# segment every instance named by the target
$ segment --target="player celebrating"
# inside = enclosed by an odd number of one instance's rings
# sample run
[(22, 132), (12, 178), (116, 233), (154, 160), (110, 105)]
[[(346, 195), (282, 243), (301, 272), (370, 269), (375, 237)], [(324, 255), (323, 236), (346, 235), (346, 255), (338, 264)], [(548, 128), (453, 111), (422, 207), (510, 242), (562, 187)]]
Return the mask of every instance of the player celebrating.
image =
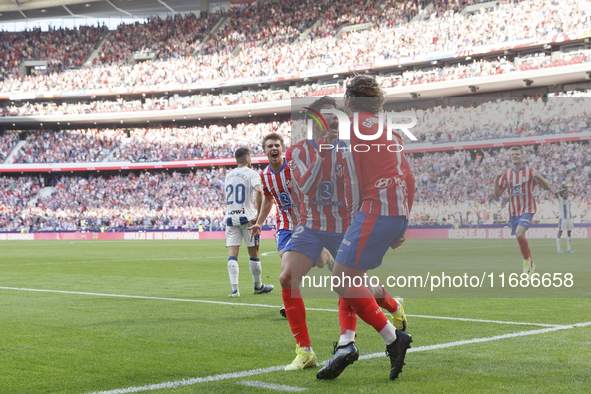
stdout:
[[(276, 133), (270, 133), (264, 137), (262, 143), (264, 151), (270, 163), (261, 173), (263, 184), (263, 191), (264, 197), (256, 225), (248, 228), (251, 232), (251, 239), (259, 235), (262, 229), (262, 225), (271, 211), (273, 204), (275, 204), (276, 210), (277, 227), (276, 232), (276, 239), (278, 254), (282, 257), (286, 244), (291, 238), (292, 232), (297, 214), (297, 208), (298, 203), (294, 201), (291, 191), (291, 169), (287, 164), (288, 160), (283, 157), (284, 141), (283, 137)], [(328, 251), (324, 250), (316, 263), (317, 267), (321, 268), (330, 263), (333, 258)], [(286, 318), (285, 308), (282, 306), (279, 313)]]
[(534, 186), (538, 184), (545, 190), (551, 190), (549, 182), (545, 179), (535, 170), (530, 167), (523, 164), (524, 156), (522, 147), (515, 146), (510, 149), (510, 156), (513, 167), (503, 172), (498, 172), (495, 179), (494, 192), (495, 197), (499, 198), (508, 187), (510, 196), (509, 203), (510, 222), (512, 231), (511, 234), (516, 236), (524, 260), (523, 265), (523, 272), (531, 276), (535, 271), (536, 267), (533, 262), (527, 240), (525, 235), (531, 224), (532, 218), (536, 211), (536, 204), (533, 193)]
[(273, 290), (273, 285), (264, 285), (261, 280), (261, 267), (259, 255), (259, 236), (252, 239), (248, 230), (248, 223), (255, 222), (258, 214), (254, 207), (253, 197), (256, 198), (257, 207), (261, 207), (263, 194), (259, 174), (251, 168), (251, 162), (250, 151), (246, 148), (239, 148), (235, 153), (235, 157), (238, 167), (228, 172), (225, 179), (225, 191), (227, 207), (226, 247), (229, 249), (228, 268), (232, 291), (229, 297), (235, 298), (240, 297), (238, 285), (239, 271), (237, 259), (243, 238), (247, 246), (250, 257), (249, 267), (254, 281), (254, 294), (260, 294), (267, 293)]
[(559, 203), (559, 231), (556, 239), (557, 247), (557, 253), (564, 253), (561, 249), (561, 236), (563, 231), (567, 231), (567, 253), (574, 253), (571, 248), (571, 233), (573, 228), (574, 228), (571, 210), (571, 204), (576, 194), (566, 188), (555, 193)]
[[(342, 280), (335, 290), (350, 306), (355, 313), (379, 332), (386, 344), (386, 350), (391, 362), (390, 379), (395, 380), (402, 370), (406, 353), (413, 338), (407, 333), (398, 329), (389, 321), (381, 310), (371, 290), (363, 285), (363, 278), (368, 270), (380, 266), (384, 255), (390, 246), (397, 247), (403, 242), (409, 216), (409, 195), (414, 195), (414, 180), (402, 152), (389, 152), (385, 150), (369, 152), (362, 150), (358, 153), (354, 148), (352, 154), (358, 175), (361, 200), (360, 211), (355, 217), (345, 234), (340, 245), (332, 275), (341, 278), (350, 278), (351, 281)], [(349, 115), (357, 113), (350, 121), (358, 121), (355, 133), (351, 133), (351, 147), (363, 142), (358, 135), (365, 135), (371, 138), (374, 145), (389, 146), (394, 142), (402, 146), (401, 135), (393, 134), (394, 141), (387, 140), (387, 133), (382, 132), (380, 137), (375, 137), (380, 132), (377, 114), (381, 109), (384, 99), (384, 95), (375, 79), (369, 76), (357, 75), (346, 85), (345, 108)], [(349, 365), (359, 358), (356, 346), (346, 346), (336, 350), (334, 356), (317, 374), (318, 379), (334, 379)]]

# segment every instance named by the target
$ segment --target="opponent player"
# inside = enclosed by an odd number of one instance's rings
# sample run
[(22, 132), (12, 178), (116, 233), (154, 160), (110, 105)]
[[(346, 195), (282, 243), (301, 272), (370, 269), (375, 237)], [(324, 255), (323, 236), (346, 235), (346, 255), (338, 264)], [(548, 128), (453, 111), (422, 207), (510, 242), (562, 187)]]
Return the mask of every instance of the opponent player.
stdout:
[(274, 285), (264, 285), (261, 280), (261, 267), (259, 255), (259, 237), (252, 239), (247, 228), (249, 223), (255, 223), (258, 214), (254, 207), (254, 201), (256, 197), (257, 207), (261, 207), (263, 193), (259, 174), (251, 168), (251, 162), (250, 151), (246, 148), (239, 148), (235, 153), (235, 157), (238, 167), (228, 172), (225, 179), (225, 191), (227, 207), (226, 247), (229, 249), (228, 268), (232, 291), (229, 297), (235, 298), (240, 297), (238, 284), (239, 270), (237, 258), (243, 238), (247, 246), (250, 257), (249, 267), (254, 281), (254, 294), (260, 294), (267, 293), (273, 290)]
[(530, 167), (523, 164), (524, 156), (522, 147), (515, 146), (510, 149), (510, 156), (512, 164), (512, 168), (505, 171), (498, 172), (495, 179), (494, 191), (495, 197), (499, 198), (508, 187), (510, 196), (509, 203), (510, 222), (512, 231), (511, 234), (516, 236), (524, 260), (523, 265), (523, 272), (531, 276), (537, 268), (533, 262), (527, 240), (525, 236), (526, 232), (529, 228), (533, 217), (536, 211), (536, 204), (533, 193), (534, 186), (538, 184), (545, 190), (551, 190), (549, 182), (545, 179), (535, 170)]
[[(400, 135), (393, 133), (394, 141), (387, 140), (387, 133), (378, 130), (379, 124), (377, 113), (381, 111), (384, 95), (375, 79), (369, 76), (358, 75), (347, 84), (345, 96), (345, 110), (350, 115), (358, 114), (349, 120), (358, 121), (356, 133), (351, 132), (351, 140), (352, 154), (359, 181), (361, 200), (360, 212), (356, 215), (340, 244), (334, 268), (332, 273), (333, 277), (350, 278), (350, 282), (342, 279), (335, 290), (350, 306), (359, 317), (379, 332), (386, 344), (386, 350), (391, 362), (390, 379), (396, 379), (402, 369), (406, 352), (413, 340), (409, 334), (396, 328), (386, 317), (380, 308), (370, 289), (363, 285), (363, 278), (368, 270), (380, 266), (384, 255), (390, 246), (399, 246), (404, 240), (409, 214), (409, 195), (414, 195), (414, 180), (402, 152), (390, 152), (383, 147), (379, 152), (375, 145), (388, 146), (395, 144), (402, 146), (402, 140)], [(358, 359), (358, 349), (354, 346), (345, 346), (336, 350), (334, 356), (317, 374), (318, 379), (334, 379), (349, 365)], [(358, 134), (371, 137), (374, 150), (368, 152), (363, 149), (356, 150), (355, 146), (360, 143), (366, 146), (367, 141), (360, 139)], [(362, 282), (360, 287), (351, 285)]]
[(565, 189), (555, 193), (559, 203), (559, 217), (560, 217), (558, 226), (559, 230), (556, 240), (557, 248), (557, 253), (564, 253), (561, 249), (561, 236), (563, 231), (567, 231), (567, 253), (574, 253), (571, 248), (571, 233), (574, 227), (571, 209), (571, 204), (574, 198), (577, 194), (565, 188)]

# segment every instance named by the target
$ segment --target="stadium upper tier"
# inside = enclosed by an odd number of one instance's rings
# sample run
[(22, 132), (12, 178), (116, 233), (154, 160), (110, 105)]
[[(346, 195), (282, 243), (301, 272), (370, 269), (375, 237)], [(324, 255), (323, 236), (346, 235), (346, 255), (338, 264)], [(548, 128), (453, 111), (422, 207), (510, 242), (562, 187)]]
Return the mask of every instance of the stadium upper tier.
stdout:
[[(208, 230), (224, 229), (225, 219), (223, 185), (226, 168), (193, 170), (185, 174), (148, 171), (116, 176), (47, 175), (43, 177), (0, 177), (0, 231), (38, 231), (98, 229), (103, 226), (108, 230), (120, 230), (128, 228), (145, 229), (196, 228), (201, 222)], [(416, 180), (416, 193), (411, 218), (411, 224), (487, 224), (508, 222), (507, 195), (500, 199), (494, 198), (494, 176), (499, 170), (510, 168), (509, 149), (486, 150), (407, 155)], [(525, 162), (541, 173), (551, 184), (555, 190), (565, 186), (577, 194), (571, 209), (576, 223), (591, 222), (591, 144), (578, 142), (530, 146), (525, 148)], [(534, 220), (545, 222), (558, 217), (558, 205), (553, 194), (536, 188), (534, 192), (539, 205)], [(274, 215), (270, 215), (268, 224), (274, 225)]]
[[(263, 153), (260, 143), (263, 136), (274, 130), (283, 135), (288, 147), (292, 138), (301, 139), (288, 117), (282, 120), (246, 122), (219, 121), (208, 125), (185, 127), (134, 128), (98, 128), (32, 132), (28, 135), (24, 144), (17, 146), (18, 138), (16, 132), (7, 132), (0, 140), (0, 156), (10, 163), (86, 163), (109, 162), (163, 162), (175, 160), (204, 159), (231, 157), (238, 147), (248, 147), (255, 156)], [(481, 102), (478, 106), (474, 101), (468, 101), (462, 106), (440, 106), (398, 111), (402, 115), (415, 115), (418, 122), (411, 130), (417, 141), (412, 141), (405, 137), (405, 143), (411, 150), (414, 145), (426, 150), (430, 144), (441, 145), (446, 143), (465, 144), (472, 141), (476, 141), (571, 134), (588, 136), (591, 125), (591, 98), (579, 97), (556, 97), (558, 98), (510, 100), (495, 99)], [(591, 95), (587, 91), (579, 95)]]
[[(537, 44), (558, 43), (587, 36), (590, 27), (591, 3), (584, 0), (562, 0), (546, 3), (543, 8), (534, 0), (499, 5), (495, 10), (466, 16), (446, 9), (440, 4), (424, 18), (407, 23), (417, 6), (413, 3), (392, 1), (359, 3), (347, 0), (332, 2), (305, 2), (305, 7), (285, 0), (258, 8), (252, 6), (223, 15), (222, 26), (199, 44), (191, 38), (194, 31), (188, 28), (193, 23), (209, 25), (215, 21), (215, 16), (208, 16), (205, 22), (187, 16), (145, 25), (121, 26), (112, 38), (104, 42), (99, 57), (105, 63), (96, 66), (32, 76), (21, 76), (15, 69), (13, 47), (5, 44), (3, 54), (3, 79), (0, 91), (9, 94), (84, 90), (95, 94), (105, 90), (165, 91), (182, 87), (193, 89), (294, 79), (320, 75), (330, 75), (353, 71), (456, 58)], [(130, 65), (126, 64), (125, 55), (101, 55), (131, 52), (138, 47), (146, 53), (158, 54), (159, 60)], [(583, 59), (553, 59), (549, 62), (555, 65)], [(173, 45), (162, 45), (161, 41), (141, 38), (154, 35)], [(305, 28), (316, 18), (312, 31)], [(343, 25), (354, 30), (345, 34)], [(187, 55), (191, 48), (197, 48), (193, 54)], [(293, 41), (296, 31), (302, 35)], [(452, 2), (449, 8), (458, 8)], [(164, 49), (172, 52), (162, 55)], [(354, 31), (363, 27), (370, 27), (364, 30)], [(162, 31), (155, 32), (161, 25)]]
[[(179, 96), (180, 95), (164, 96), (154, 99), (135, 99), (91, 100), (75, 103), (67, 102), (58, 104), (54, 101), (46, 102), (38, 102), (20, 101), (12, 105), (0, 108), (0, 116), (10, 117), (19, 116), (54, 116), (136, 112), (141, 111), (156, 111), (171, 110), (176, 111), (193, 108), (204, 108), (243, 104), (252, 104), (326, 95), (343, 94), (343, 87), (338, 85), (305, 84), (289, 91), (285, 89), (266, 89), (224, 94), (214, 94)], [(538, 54), (542, 56), (530, 56), (526, 59), (511, 62), (504, 58), (488, 61), (482, 60), (463, 65), (444, 67), (435, 67), (414, 71), (406, 71), (401, 74), (376, 76), (378, 81), (384, 89), (388, 89), (388, 93), (393, 94), (400, 87), (409, 87), (429, 83), (446, 82), (471, 78), (504, 74), (580, 64), (591, 60), (591, 50), (582, 49), (574, 53), (568, 54), (565, 58), (552, 60), (552, 56), (547, 56), (543, 53)]]

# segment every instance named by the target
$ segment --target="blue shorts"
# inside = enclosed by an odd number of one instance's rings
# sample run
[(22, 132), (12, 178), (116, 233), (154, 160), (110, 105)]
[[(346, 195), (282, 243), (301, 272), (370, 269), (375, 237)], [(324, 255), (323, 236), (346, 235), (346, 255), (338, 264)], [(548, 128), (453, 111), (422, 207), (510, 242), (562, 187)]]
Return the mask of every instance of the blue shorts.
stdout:
[(365, 213), (367, 212), (359, 212), (351, 224), (344, 237), (340, 246), (335, 260), (339, 263), (348, 267), (363, 270), (369, 270), (379, 267), (385, 254), (393, 243), (398, 241), (405, 233), (407, 228), (408, 222), (407, 218), (403, 216), (381, 216)]
[(291, 238), (292, 232), (291, 230), (290, 230), (281, 229), (276, 231), (275, 239), (276, 237), (277, 250), (280, 251), (283, 249), (285, 249), (286, 245)]
[(511, 235), (515, 235), (516, 230), (518, 226), (523, 226), (524, 228), (529, 229), (532, 220), (533, 214), (531, 213), (525, 213), (520, 216), (511, 216), (510, 219), (511, 231), (512, 229)]
[(343, 238), (343, 234), (327, 232), (308, 228), (304, 226), (296, 226), (291, 239), (286, 246), (284, 252), (291, 251), (297, 251), (311, 258), (315, 265), (322, 252), (323, 248), (327, 248), (332, 255), (335, 256)]

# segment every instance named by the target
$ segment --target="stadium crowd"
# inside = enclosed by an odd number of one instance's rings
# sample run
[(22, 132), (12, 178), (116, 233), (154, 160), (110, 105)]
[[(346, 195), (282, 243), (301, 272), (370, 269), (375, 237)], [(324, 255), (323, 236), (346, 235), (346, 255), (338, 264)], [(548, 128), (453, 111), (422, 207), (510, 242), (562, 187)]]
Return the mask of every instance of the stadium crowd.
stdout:
[(220, 12), (211, 14), (205, 13), (200, 18), (192, 13), (184, 15), (178, 14), (164, 18), (156, 17), (146, 23), (120, 24), (115, 32), (109, 32), (105, 41), (101, 46), (99, 55), (92, 63), (96, 65), (105, 64), (127, 64), (132, 62), (131, 55), (135, 52), (140, 52), (153, 54), (155, 60), (165, 60), (178, 57), (191, 56), (196, 49), (200, 40), (209, 33), (220, 18)]
[[(254, 117), (252, 122), (237, 121), (233, 123), (228, 121), (201, 126), (120, 129), (87, 129), (63, 130), (59, 132), (43, 131), (30, 134), (14, 159), (14, 163), (43, 163), (117, 161), (144, 162), (226, 157), (231, 157), (237, 147), (248, 147), (253, 154), (264, 154), (260, 145), (262, 137), (272, 131), (282, 133), (289, 147), (290, 135), (295, 135), (289, 119), (256, 121)], [(415, 114), (419, 123), (411, 130), (420, 143), (437, 143), (544, 135), (588, 131), (591, 124), (591, 102), (581, 96), (591, 92), (580, 92), (577, 97), (529, 98), (514, 101), (497, 99), (481, 102), (469, 99), (462, 105), (416, 108), (400, 114)], [(0, 156), (3, 162), (18, 138), (15, 133), (9, 133), (0, 139)]]
[[(51, 196), (34, 200), (28, 208), (28, 202), (45, 182), (31, 177), (12, 178), (0, 177), (3, 193), (0, 202), (0, 210), (3, 224), (0, 229), (6, 231), (18, 231), (22, 226), (28, 231), (91, 229), (121, 230), (127, 228), (169, 229), (174, 228), (194, 229), (201, 225), (207, 230), (224, 229), (224, 205), (223, 184), (225, 168), (195, 171), (187, 174), (160, 172), (145, 172), (123, 176), (60, 177), (49, 182), (53, 189)], [(507, 195), (500, 199), (494, 198), (493, 183), (496, 172), (510, 167), (509, 149), (429, 153), (422, 155), (409, 155), (410, 164), (416, 179), (416, 192), (410, 224), (445, 224), (470, 225), (508, 222)], [(554, 190), (566, 187), (577, 194), (572, 209), (576, 223), (591, 222), (591, 145), (587, 143), (557, 143), (525, 147), (525, 162), (549, 180)], [(535, 192), (538, 203), (537, 221), (546, 221), (558, 218), (557, 203), (553, 194), (536, 188)], [(274, 215), (270, 215), (267, 225), (274, 225)]]
[(287, 142), (289, 138), (289, 122), (285, 121), (281, 122), (274, 121), (266, 123), (244, 123), (220, 125), (213, 125), (201, 127), (148, 129), (131, 129), (130, 138), (122, 143), (120, 147), (113, 156), (113, 161), (147, 162), (205, 158), (232, 157), (236, 149), (240, 147), (248, 147), (253, 155), (264, 155), (260, 142), (264, 135), (274, 131), (283, 135)]
[[(54, 102), (24, 102), (17, 105), (9, 105), (0, 109), (0, 116), (72, 115), (96, 113), (111, 113), (144, 111), (177, 110), (181, 109), (256, 103), (343, 93), (342, 87), (328, 87), (315, 83), (299, 86), (292, 91), (267, 89), (215, 95), (210, 93), (203, 95), (181, 96), (176, 95), (157, 99), (135, 100), (125, 100), (121, 98), (114, 101), (102, 100), (74, 103), (63, 103), (59, 105)], [(413, 71), (409, 70), (399, 74), (382, 75), (375, 77), (384, 89), (401, 87), (422, 84), (458, 80), (475, 77), (497, 75), (520, 71), (524, 69), (538, 69), (548, 67), (554, 67), (561, 62), (568, 64), (577, 64), (587, 60), (591, 51), (585, 49), (576, 53), (567, 55), (564, 59), (552, 60), (551, 56), (534, 56), (535, 61), (522, 64), (516, 61), (511, 63), (505, 56), (492, 61), (478, 60), (468, 64), (433, 68)]]
[(30, 177), (25, 176), (21, 177), (0, 177), (0, 230), (10, 231), (20, 229), (20, 227), (14, 226), (13, 222), (19, 220), (19, 216), (27, 206), (28, 203), (34, 199), (36, 195), (44, 184), (44, 180), (37, 177)]
[(83, 162), (98, 162), (104, 160), (116, 146), (116, 141), (120, 139), (123, 134), (123, 130), (103, 129), (78, 129), (58, 132), (48, 131), (43, 131), (38, 133), (30, 134), (27, 138), (25, 143), (14, 157), (14, 163), (50, 163)]
[(81, 26), (74, 29), (55, 29), (51, 28), (45, 32), (38, 29), (16, 33), (12, 32), (0, 32), (0, 80), (10, 77), (20, 77), (19, 65), (24, 60), (46, 60), (49, 66), (43, 71), (39, 70), (41, 74), (59, 73), (71, 68), (80, 68), (84, 62), (108, 32), (106, 27)]
[[(496, 221), (508, 222), (507, 193), (499, 200), (494, 197), (494, 176), (499, 171), (503, 171), (511, 167), (510, 154), (508, 148), (499, 150), (480, 150), (473, 155), (466, 151), (457, 151), (451, 155), (446, 153), (433, 153), (409, 159), (417, 184), (411, 221), (420, 224), (446, 224), (453, 223), (478, 224), (491, 224)], [(560, 143), (547, 145), (529, 146), (524, 148), (525, 163), (536, 170), (549, 181), (554, 191), (566, 187), (577, 194), (572, 210), (576, 222), (591, 222), (591, 146), (587, 143)], [(534, 220), (553, 219), (558, 218), (558, 207), (554, 195), (537, 187), (534, 192), (538, 207)]]
[(0, 137), (0, 164), (5, 161), (12, 150), (18, 142), (20, 136), (16, 133), (8, 132)]
[[(319, 34), (309, 39), (290, 44), (281, 42), (271, 45), (243, 47), (237, 55), (215, 52), (132, 65), (110, 64), (44, 75), (6, 78), (0, 88), (1, 92), (32, 92), (52, 90), (70, 90), (150, 86), (157, 89), (165, 90), (179, 84), (224, 82), (235, 79), (276, 75), (287, 75), (307, 71), (335, 73), (359, 64), (371, 64), (375, 67), (392, 60), (403, 58), (411, 58), (438, 51), (462, 51), (469, 54), (476, 46), (489, 45), (526, 39), (536, 42), (550, 42), (560, 35), (577, 32), (589, 24), (591, 15), (591, 4), (584, 0), (562, 0), (550, 3), (541, 8), (536, 0), (525, 0), (520, 2), (500, 4), (495, 11), (478, 13), (465, 17), (452, 10), (445, 11), (441, 16), (435, 11), (425, 20), (393, 26), (389, 25), (391, 7), (381, 8), (381, 2), (370, 3), (373, 11), (369, 20), (374, 24), (372, 28), (351, 32), (341, 39), (335, 40), (333, 29), (327, 29), (327, 34)], [(257, 13), (238, 16), (238, 26), (254, 26)], [(342, 1), (343, 5), (353, 16), (360, 6), (354, 2)], [(289, 3), (285, 0), (269, 7), (276, 7), (276, 14), (280, 15), (281, 7)], [(297, 23), (300, 18), (282, 18)], [(353, 20), (348, 23), (360, 23), (364, 20)]]

